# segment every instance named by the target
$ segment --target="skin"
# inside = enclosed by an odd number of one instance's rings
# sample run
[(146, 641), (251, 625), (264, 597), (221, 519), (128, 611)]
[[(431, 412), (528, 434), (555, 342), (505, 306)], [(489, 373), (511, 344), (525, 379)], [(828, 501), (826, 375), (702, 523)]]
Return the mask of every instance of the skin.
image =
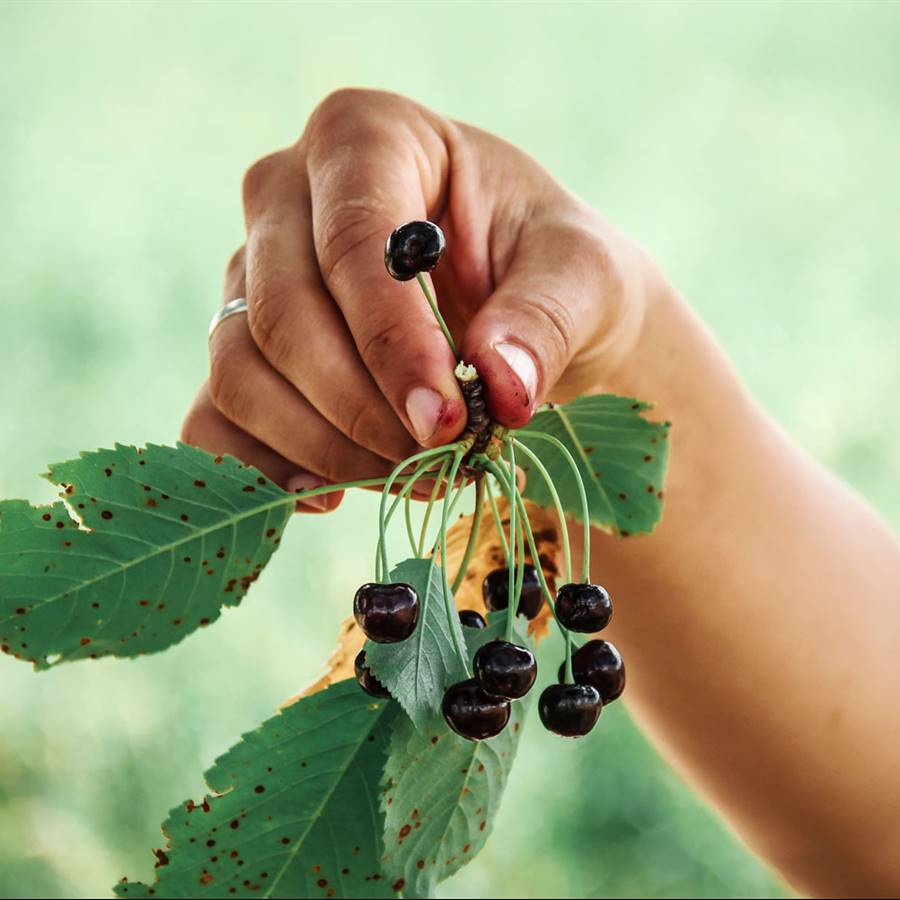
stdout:
[[(451, 250), (433, 278), (441, 308), (465, 359), (480, 369), (493, 419), (509, 427), (524, 425), (538, 403), (604, 390), (653, 399), (658, 417), (675, 422), (664, 520), (652, 538), (622, 540), (595, 533), (594, 574), (619, 600), (610, 633), (628, 662), (630, 708), (672, 763), (713, 802), (747, 843), (802, 893), (820, 896), (896, 896), (900, 890), (900, 776), (895, 737), (900, 731), (900, 547), (885, 525), (853, 494), (793, 445), (750, 397), (712, 337), (642, 250), (553, 180), (532, 158), (494, 136), (440, 116), (404, 98), (382, 92), (347, 90), (330, 95), (316, 109), (296, 145), (254, 163), (243, 181), (247, 240), (228, 265), (224, 299), (247, 296), (250, 313), (225, 320), (210, 340), (211, 368), (184, 425), (184, 440), (255, 464), (291, 490), (380, 475), (417, 449), (448, 443), (464, 428), (465, 409), (452, 373), (454, 359), (416, 285), (387, 278), (382, 262), (384, 239), (399, 223), (428, 217), (442, 225)], [(308, 511), (333, 509), (339, 493), (301, 505)]]

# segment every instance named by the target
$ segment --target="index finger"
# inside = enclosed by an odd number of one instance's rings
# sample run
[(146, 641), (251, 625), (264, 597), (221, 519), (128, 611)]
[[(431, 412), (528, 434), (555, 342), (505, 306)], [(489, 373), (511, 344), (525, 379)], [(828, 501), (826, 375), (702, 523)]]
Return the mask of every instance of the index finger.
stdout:
[[(430, 208), (439, 201), (444, 175), (428, 166), (420, 173), (423, 144), (391, 115), (394, 101), (408, 114), (405, 102), (390, 95), (373, 95), (369, 92), (343, 92), (328, 99), (315, 114), (306, 145), (306, 160), (310, 184), (315, 248), (323, 280), (340, 308), (362, 359), (395, 412), (420, 444), (434, 447), (454, 439), (466, 424), (466, 408), (453, 372), (456, 359), (416, 284), (397, 282), (388, 275), (383, 264), (385, 239), (397, 226), (409, 220), (427, 217)], [(433, 146), (424, 148), (427, 159), (445, 153), (436, 134)]]

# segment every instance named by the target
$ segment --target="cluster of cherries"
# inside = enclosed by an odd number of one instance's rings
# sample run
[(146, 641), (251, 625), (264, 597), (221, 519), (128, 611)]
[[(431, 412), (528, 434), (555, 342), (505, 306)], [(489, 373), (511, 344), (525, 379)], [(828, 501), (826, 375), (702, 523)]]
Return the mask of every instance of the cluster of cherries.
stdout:
[[(537, 660), (529, 648), (497, 638), (479, 647), (472, 662), (474, 676), (448, 687), (442, 701), (443, 716), (454, 731), (471, 741), (493, 738), (505, 728), (510, 718), (510, 703), (527, 695), (537, 678)], [(593, 638), (572, 655), (573, 683), (567, 683), (565, 662), (560, 666), (557, 684), (551, 684), (540, 694), (539, 709), (541, 721), (548, 730), (568, 737), (584, 736), (595, 726), (603, 706), (617, 699), (624, 689), (625, 671), (621, 656), (613, 644)], [(419, 618), (420, 600), (411, 585), (368, 583), (356, 592), (353, 615), (368, 639), (378, 643), (394, 643), (407, 639), (415, 630)], [(570, 632), (593, 633), (607, 627), (613, 611), (609, 593), (601, 586), (583, 583), (563, 585), (557, 592), (555, 607), (557, 621)], [(539, 576), (534, 566), (526, 565), (516, 613), (532, 620), (539, 613), (544, 602)], [(509, 569), (499, 568), (489, 573), (482, 584), (485, 606), (490, 612), (509, 608)], [(355, 670), (358, 682), (365, 692), (377, 697), (391, 696), (367, 666), (364, 649), (356, 657)], [(485, 619), (473, 609), (458, 613), (464, 627), (485, 628)]]

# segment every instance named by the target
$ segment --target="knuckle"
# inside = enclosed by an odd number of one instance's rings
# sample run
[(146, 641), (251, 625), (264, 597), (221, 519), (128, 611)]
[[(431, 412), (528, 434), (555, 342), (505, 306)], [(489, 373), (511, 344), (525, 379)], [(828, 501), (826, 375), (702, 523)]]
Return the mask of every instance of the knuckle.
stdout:
[(282, 166), (284, 151), (279, 151), (261, 158), (252, 164), (245, 172), (242, 183), (242, 193), (243, 203), (246, 210), (252, 209), (266, 192), (273, 179)]
[(388, 235), (395, 227), (373, 202), (362, 200), (338, 200), (324, 211), (318, 230), (317, 240), (320, 271), (325, 282), (332, 283), (339, 275), (341, 267), (350, 260), (356, 250), (376, 238), (380, 240)]
[(244, 381), (240, 373), (230, 361), (217, 354), (212, 358), (209, 380), (209, 391), (214, 406), (228, 419), (238, 425), (247, 422), (249, 411), (249, 400), (244, 385)]
[(293, 291), (286, 285), (270, 279), (259, 282), (254, 291), (252, 302), (249, 309), (248, 324), (253, 341), (268, 361), (277, 368), (287, 360), (292, 350), (290, 322), (293, 308)]
[(245, 246), (242, 245), (239, 249), (235, 251), (229, 259), (226, 268), (226, 280), (232, 280), (244, 271), (245, 263)]
[(549, 328), (554, 339), (553, 343), (558, 349), (560, 353), (566, 353), (572, 344), (576, 326), (574, 313), (569, 304), (552, 292), (540, 290), (533, 294), (529, 305), (545, 326)]
[(380, 91), (362, 88), (345, 87), (333, 91), (325, 96), (315, 108), (308, 121), (305, 131), (311, 140), (333, 133), (336, 128), (345, 126), (351, 121), (368, 114), (379, 105), (384, 93)]
[(394, 360), (405, 359), (407, 364), (416, 360), (409, 360), (405, 352), (400, 354), (405, 344), (406, 328), (398, 322), (394, 321), (379, 326), (362, 340), (359, 346), (360, 354), (371, 370), (378, 370), (379, 362), (389, 358)]

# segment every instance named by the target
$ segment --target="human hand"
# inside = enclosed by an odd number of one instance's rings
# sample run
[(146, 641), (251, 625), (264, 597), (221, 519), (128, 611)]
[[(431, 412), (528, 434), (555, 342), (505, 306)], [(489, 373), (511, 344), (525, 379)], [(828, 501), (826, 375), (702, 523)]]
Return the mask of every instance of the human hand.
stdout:
[[(185, 441), (254, 464), (291, 491), (383, 475), (418, 446), (433, 447), (454, 439), (465, 427), (466, 409), (453, 373), (455, 358), (415, 283), (393, 281), (384, 270), (383, 251), (386, 236), (403, 221), (428, 218), (440, 224), (450, 250), (434, 276), (438, 302), (465, 361), (479, 368), (493, 420), (512, 428), (526, 423), (539, 402), (564, 399), (597, 388), (629, 353), (639, 338), (655, 270), (641, 251), (566, 190), (530, 157), (492, 134), (446, 119), (401, 96), (369, 90), (344, 90), (328, 96), (314, 112), (296, 145), (255, 162), (245, 176), (243, 190), (247, 240), (228, 265), (224, 300), (246, 296), (249, 313), (225, 319), (211, 336), (211, 371), (184, 423)], [(333, 509), (341, 497), (331, 494), (309, 499), (308, 509)]]

